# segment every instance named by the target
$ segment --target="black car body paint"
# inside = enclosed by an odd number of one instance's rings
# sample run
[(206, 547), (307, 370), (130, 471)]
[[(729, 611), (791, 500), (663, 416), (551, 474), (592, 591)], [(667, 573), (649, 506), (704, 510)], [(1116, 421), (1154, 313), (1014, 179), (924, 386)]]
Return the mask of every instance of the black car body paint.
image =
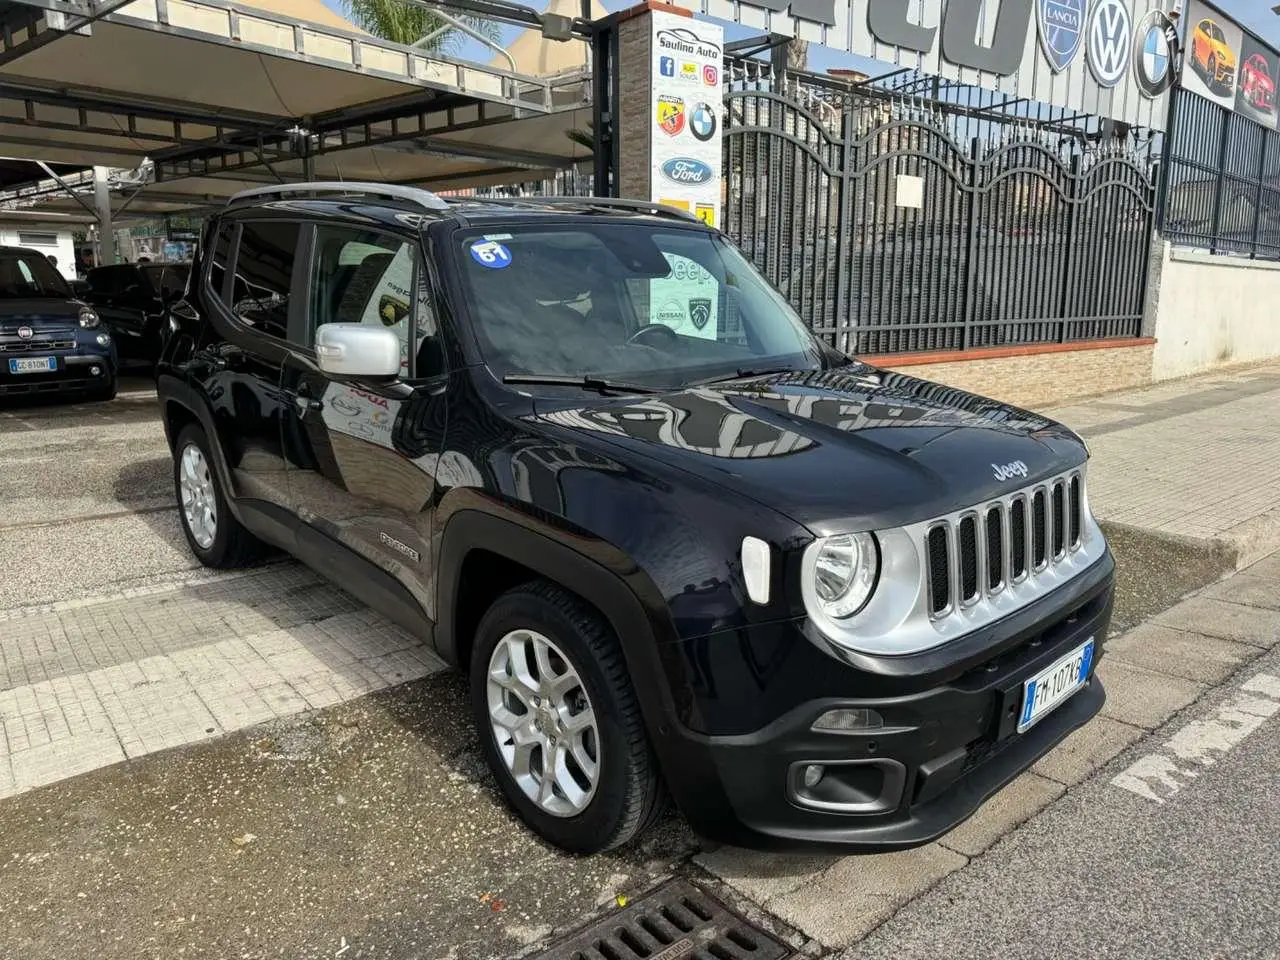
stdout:
[[(171, 441), (185, 423), (198, 422), (214, 443), (213, 459), (236, 516), (259, 537), (296, 555), (425, 639), (448, 661), (467, 668), (477, 593), (524, 573), (556, 581), (599, 610), (617, 634), (665, 780), (691, 825), (707, 836), (744, 845), (789, 847), (813, 843), (877, 850), (924, 843), (945, 832), (1100, 708), (1104, 693), (1096, 677), (1024, 734), (1014, 730), (1024, 681), (1093, 637), (1096, 663), (1110, 618), (1114, 567), (1089, 517), (1091, 545), (1057, 585), (985, 619), (958, 609), (946, 641), (903, 653), (867, 652), (833, 643), (806, 606), (801, 580), (805, 552), (819, 537), (910, 528), (1008, 499), (1012, 491), (1081, 475), (1088, 453), (1072, 431), (1035, 413), (843, 358), (816, 343), (801, 369), (758, 376), (711, 375), (702, 385), (651, 383), (653, 393), (633, 394), (566, 383), (503, 383), (476, 328), (482, 321), (458, 238), (556, 227), (567, 221), (561, 210), (475, 205), (429, 217), (395, 204), (310, 199), (254, 205), (212, 221), (201, 245), (186, 302), (175, 304), (158, 369), (159, 392)], [(407, 377), (352, 383), (321, 374), (304, 334), (308, 269), (296, 268), (277, 338), (238, 320), (225, 264), (234, 263), (243, 220), (372, 228), (424, 250), (414, 274), (434, 320), (432, 355), (420, 351)], [(885, 794), (856, 812), (821, 809), (798, 800), (798, 776), (819, 763), (850, 792)], [(766, 602), (748, 598), (741, 549), (748, 536), (765, 542), (773, 559)], [(882, 726), (839, 734), (812, 730), (819, 716), (837, 709), (876, 711)], [(707, 233), (701, 226), (633, 215), (582, 211), (572, 221)], [(297, 238), (297, 264), (320, 257), (308, 226)], [(1058, 521), (1085, 538), (1063, 500)], [(1026, 470), (1012, 477), (999, 468), (1019, 462)]]

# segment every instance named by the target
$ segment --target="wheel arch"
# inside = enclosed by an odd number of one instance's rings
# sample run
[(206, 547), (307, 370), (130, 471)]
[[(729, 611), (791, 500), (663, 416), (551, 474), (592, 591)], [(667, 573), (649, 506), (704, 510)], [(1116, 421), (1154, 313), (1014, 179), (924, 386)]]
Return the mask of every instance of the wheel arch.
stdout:
[(163, 374), (157, 378), (157, 390), (162, 406), (162, 419), (167, 441), (172, 454), (176, 456), (175, 447), (181, 430), (191, 423), (199, 426), (206, 436), (213, 465), (230, 510), (237, 520), (244, 522), (237, 500), (235, 483), (213, 417), (197, 390), (173, 375)]
[(484, 609), (469, 608), (464, 572), (475, 575), (475, 567), (468, 569), (468, 557), (497, 557), (500, 566), (491, 589), (485, 591), (492, 599), (521, 582), (537, 578), (546, 579), (591, 605), (604, 617), (618, 639), (646, 723), (656, 747), (669, 729), (675, 712), (670, 687), (659, 656), (660, 635), (664, 630), (660, 612), (665, 607), (650, 580), (636, 565), (614, 548), (584, 538), (583, 545), (598, 555), (591, 557), (563, 542), (564, 532), (535, 529), (536, 520), (526, 517), (512, 518), (467, 508), (449, 517), (443, 530), (437, 568), (437, 612), (435, 638), (437, 653), (447, 662), (466, 671), (475, 628)]

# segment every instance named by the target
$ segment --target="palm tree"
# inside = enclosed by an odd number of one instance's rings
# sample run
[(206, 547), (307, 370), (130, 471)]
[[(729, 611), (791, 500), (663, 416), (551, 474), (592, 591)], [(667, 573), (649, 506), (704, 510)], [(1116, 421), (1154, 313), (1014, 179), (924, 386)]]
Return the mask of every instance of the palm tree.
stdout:
[[(436, 12), (423, 6), (397, 0), (343, 0), (346, 17), (372, 35), (403, 45), (413, 45), (425, 37), (448, 25)], [(437, 53), (453, 52), (466, 38), (466, 32), (451, 29), (424, 45), (423, 49)], [(497, 42), (501, 39), (501, 26), (496, 22), (468, 16), (458, 18), (487, 39)]]

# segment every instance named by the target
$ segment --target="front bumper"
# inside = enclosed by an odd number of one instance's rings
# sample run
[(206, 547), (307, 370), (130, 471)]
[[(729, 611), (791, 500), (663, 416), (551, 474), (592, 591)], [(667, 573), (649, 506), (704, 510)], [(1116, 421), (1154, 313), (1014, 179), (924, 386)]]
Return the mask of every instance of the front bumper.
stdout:
[[(1114, 565), (1109, 552), (1078, 580), (994, 626), (985, 655), (975, 658), (967, 637), (957, 643), (950, 669), (932, 654), (915, 690), (900, 658), (885, 667), (896, 674), (888, 687), (884, 676), (831, 662), (830, 670), (846, 672), (850, 696), (823, 698), (800, 704), (761, 730), (735, 736), (704, 736), (670, 726), (660, 747), (670, 788), (694, 830), (712, 839), (741, 846), (790, 849), (815, 845), (868, 851), (911, 847), (930, 842), (968, 818), (989, 797), (1098, 712), (1106, 696), (1095, 672), (1112, 614)], [(1023, 681), (1092, 637), (1096, 643), (1088, 683), (1024, 734), (1015, 732)], [(811, 728), (820, 715), (835, 708), (871, 708), (883, 716), (886, 727), (855, 733), (814, 732)], [(817, 809), (802, 787), (802, 771), (810, 764), (823, 764), (843, 800), (863, 802), (858, 811)], [(794, 642), (807, 644), (796, 624)]]
[(109, 349), (96, 352), (46, 353), (41, 355), (55, 357), (58, 369), (47, 372), (14, 374), (9, 371), (8, 355), (0, 353), (0, 396), (13, 396), (46, 393), (70, 393), (92, 391), (106, 387), (116, 375), (117, 363), (114, 351)]

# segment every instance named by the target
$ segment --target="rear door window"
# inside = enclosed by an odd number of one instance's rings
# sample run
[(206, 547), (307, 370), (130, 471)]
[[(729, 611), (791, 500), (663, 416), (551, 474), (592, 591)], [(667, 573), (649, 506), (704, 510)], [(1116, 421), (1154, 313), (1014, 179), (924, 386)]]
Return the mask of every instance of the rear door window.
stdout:
[(288, 331), (289, 299), (294, 263), (301, 227), (294, 221), (243, 221), (235, 264), (231, 309), (241, 322), (268, 336), (284, 340)]

